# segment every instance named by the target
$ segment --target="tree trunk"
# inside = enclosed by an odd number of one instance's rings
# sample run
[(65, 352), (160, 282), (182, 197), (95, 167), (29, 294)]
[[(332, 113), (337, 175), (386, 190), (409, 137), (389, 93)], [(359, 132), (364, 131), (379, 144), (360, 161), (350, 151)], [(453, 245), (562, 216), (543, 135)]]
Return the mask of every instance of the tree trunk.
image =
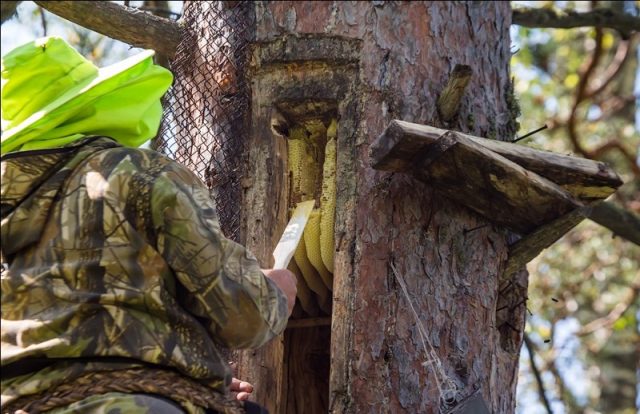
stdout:
[[(254, 396), (273, 413), (316, 412), (352, 413), (407, 412), (439, 413), (461, 406), (465, 399), (480, 394), (491, 413), (514, 412), (518, 361), (524, 323), (527, 275), (523, 270), (500, 286), (500, 279), (508, 253), (509, 233), (407, 175), (378, 172), (369, 167), (368, 146), (394, 118), (453, 129), (484, 137), (510, 140), (515, 134), (515, 110), (509, 75), (511, 11), (508, 2), (255, 2), (255, 38), (248, 78), (251, 89), (251, 109), (243, 189), (241, 239), (266, 267), (270, 264), (272, 251), (286, 225), (289, 200), (286, 138), (271, 132), (272, 117), (282, 112), (289, 122), (301, 122), (308, 111), (338, 120), (337, 194), (332, 325), (292, 329), (260, 350), (243, 352), (238, 356), (239, 376), (255, 385)], [(446, 122), (439, 119), (436, 103), (455, 65), (469, 65), (473, 74), (456, 116)]]
[[(162, 1), (149, 0), (145, 0), (143, 3), (142, 9), (158, 16), (170, 19), (172, 15), (169, 5), (169, 1), (166, 0)], [(157, 53), (154, 58), (156, 64), (158, 64), (170, 70), (169, 61), (167, 56), (163, 54)]]

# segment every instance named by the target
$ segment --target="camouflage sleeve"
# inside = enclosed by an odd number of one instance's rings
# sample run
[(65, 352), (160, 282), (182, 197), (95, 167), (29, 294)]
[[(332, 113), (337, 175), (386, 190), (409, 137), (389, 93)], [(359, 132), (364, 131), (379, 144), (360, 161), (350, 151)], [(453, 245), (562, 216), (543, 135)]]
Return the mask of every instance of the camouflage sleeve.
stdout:
[(153, 221), (156, 228), (158, 249), (174, 272), (182, 288), (183, 294), (178, 293), (178, 299), (184, 307), (204, 324), (215, 341), (229, 348), (247, 348), (260, 346), (284, 330), (288, 316), (286, 298), (280, 289), (262, 273), (255, 257), (242, 246), (224, 237), (220, 229), (215, 208), (208, 190), (200, 180), (188, 170), (177, 163), (172, 163), (155, 181), (151, 202)]

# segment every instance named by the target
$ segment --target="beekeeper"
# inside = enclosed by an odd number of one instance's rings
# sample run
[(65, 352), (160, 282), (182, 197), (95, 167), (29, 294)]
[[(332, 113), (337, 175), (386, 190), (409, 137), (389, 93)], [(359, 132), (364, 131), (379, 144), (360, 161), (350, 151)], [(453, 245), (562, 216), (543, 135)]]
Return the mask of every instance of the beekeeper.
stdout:
[(20, 46), (2, 58), (1, 218), (2, 300), (1, 354), (2, 374), (2, 412), (103, 413), (166, 413), (243, 412), (244, 408), (229, 392), (234, 390), (242, 401), (251, 390), (251, 385), (233, 379), (219, 348), (257, 348), (283, 331), (294, 304), (296, 289), (294, 276), (286, 270), (262, 271), (252, 253), (222, 235), (214, 207), (204, 184), (186, 168), (155, 151), (136, 148), (157, 134), (162, 112), (160, 99), (172, 82), (171, 72), (152, 63), (153, 51), (145, 51), (109, 67), (97, 68), (60, 38), (48, 37)]

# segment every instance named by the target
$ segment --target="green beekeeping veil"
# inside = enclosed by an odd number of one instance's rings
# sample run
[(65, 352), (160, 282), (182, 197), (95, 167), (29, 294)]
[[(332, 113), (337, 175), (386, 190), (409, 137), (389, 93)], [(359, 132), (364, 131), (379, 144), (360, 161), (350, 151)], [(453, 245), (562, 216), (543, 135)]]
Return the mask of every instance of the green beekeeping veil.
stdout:
[(88, 135), (102, 135), (112, 137), (124, 146), (138, 147), (156, 134), (161, 120), (162, 110), (160, 99), (172, 83), (172, 73), (152, 62), (153, 51), (147, 50), (108, 67), (98, 68), (82, 56), (60, 37), (46, 37), (28, 43), (15, 49), (2, 58), (1, 75), (1, 112), (2, 126), (1, 149), (2, 154), (13, 151), (52, 148), (59, 147)]

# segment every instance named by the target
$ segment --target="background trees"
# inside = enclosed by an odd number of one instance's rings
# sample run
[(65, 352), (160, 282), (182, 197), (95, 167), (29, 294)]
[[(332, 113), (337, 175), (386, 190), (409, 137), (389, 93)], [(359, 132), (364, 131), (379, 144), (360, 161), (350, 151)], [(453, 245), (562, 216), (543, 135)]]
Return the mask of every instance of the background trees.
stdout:
[[(530, 263), (529, 309), (531, 313), (526, 332), (530, 345), (523, 350), (519, 391), (523, 404), (529, 391), (540, 393), (528, 354), (532, 350), (552, 412), (583, 412), (626, 413), (636, 412), (638, 348), (638, 296), (640, 285), (640, 246), (616, 236), (608, 229), (587, 220)], [(640, 149), (638, 101), (640, 86), (638, 72), (638, 33), (631, 34), (609, 29), (583, 28), (568, 30), (538, 29), (512, 27), (513, 56), (512, 69), (515, 79), (515, 90), (523, 112), (520, 121), (523, 131), (532, 130), (546, 124), (548, 129), (531, 137), (526, 145), (606, 161), (623, 177), (625, 183), (612, 198), (614, 205), (637, 214), (640, 210)], [(637, 7), (631, 2), (556, 2), (569, 9), (587, 11), (595, 7), (608, 7), (637, 16)], [(550, 6), (552, 2), (538, 2), (535, 7)]]

